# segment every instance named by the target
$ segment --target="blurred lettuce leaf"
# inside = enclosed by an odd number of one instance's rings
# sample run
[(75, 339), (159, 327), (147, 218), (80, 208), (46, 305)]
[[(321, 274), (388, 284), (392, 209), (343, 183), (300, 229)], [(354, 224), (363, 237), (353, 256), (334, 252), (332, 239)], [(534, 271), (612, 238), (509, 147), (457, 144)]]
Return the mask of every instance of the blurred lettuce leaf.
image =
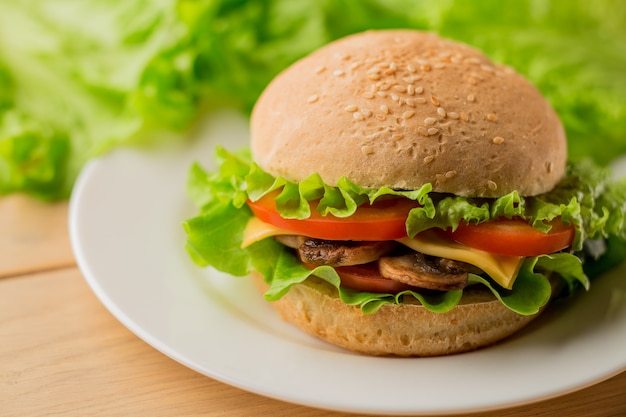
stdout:
[(151, 128), (150, 122), (135, 104), (135, 97), (141, 89), (141, 77), (157, 51), (164, 47), (170, 33), (177, 24), (173, 6), (170, 1), (118, 1), (25, 0), (18, 2), (0, 1), (0, 194), (12, 192), (26, 192), (44, 199), (67, 198), (77, 173), (87, 160), (119, 144), (134, 142), (142, 130)]
[(86, 0), (25, 0), (0, 2), (0, 193), (25, 192), (47, 199), (66, 198), (79, 171), (86, 161), (112, 148), (124, 145), (158, 143), (161, 131), (184, 131), (208, 108), (231, 105), (248, 112), (267, 83), (289, 64), (333, 39), (367, 29), (407, 27), (434, 31), (483, 49), (494, 60), (512, 66), (530, 79), (550, 100), (563, 119), (570, 142), (570, 157), (576, 160), (590, 155), (597, 163), (607, 164), (617, 155), (626, 153), (626, 26), (626, 3), (619, 0), (521, 0), (517, 1), (415, 0)]
[(569, 138), (569, 157), (577, 161), (588, 155), (601, 164), (607, 164), (618, 155), (626, 153), (626, 41), (626, 3), (619, 0), (606, 0), (591, 2), (583, 0), (475, 1), (471, 2), (458, 0), (452, 3), (437, 29), (442, 35), (467, 42), (485, 51), (493, 60), (507, 64), (525, 76), (542, 91), (558, 112), (565, 126)]

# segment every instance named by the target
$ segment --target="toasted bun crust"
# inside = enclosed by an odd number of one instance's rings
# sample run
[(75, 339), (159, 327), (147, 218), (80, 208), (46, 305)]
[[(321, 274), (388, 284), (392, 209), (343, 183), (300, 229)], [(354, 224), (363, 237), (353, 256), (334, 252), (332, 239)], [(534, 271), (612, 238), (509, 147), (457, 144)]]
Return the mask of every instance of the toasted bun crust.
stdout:
[(561, 122), (549, 104), (531, 84), (511, 69), (495, 64), (479, 51), (460, 43), (442, 39), (434, 34), (410, 30), (366, 31), (335, 41), (297, 62), (273, 80), (258, 100), (251, 118), (251, 143), (254, 159), (263, 169), (277, 176), (299, 181), (317, 172), (327, 184), (334, 185), (343, 176), (362, 186), (377, 187), (388, 186), (397, 189), (416, 189), (431, 182), (434, 191), (466, 196), (499, 197), (516, 189), (523, 196), (540, 194), (551, 190), (564, 174), (566, 159), (566, 140)]
[[(417, 302), (398, 305), (384, 305), (375, 314), (364, 315), (358, 307), (345, 304), (338, 297), (336, 289), (320, 279), (310, 278), (303, 283), (293, 286), (286, 295), (272, 304), (282, 318), (310, 334), (345, 349), (369, 355), (404, 356), (438, 356), (466, 352), (493, 344), (513, 334), (529, 323), (539, 315), (525, 316), (512, 312), (485, 290), (477, 289), (466, 289), (460, 304), (447, 313), (432, 313)], [(256, 271), (253, 275), (256, 284), (263, 293), (267, 290), (267, 285)]]

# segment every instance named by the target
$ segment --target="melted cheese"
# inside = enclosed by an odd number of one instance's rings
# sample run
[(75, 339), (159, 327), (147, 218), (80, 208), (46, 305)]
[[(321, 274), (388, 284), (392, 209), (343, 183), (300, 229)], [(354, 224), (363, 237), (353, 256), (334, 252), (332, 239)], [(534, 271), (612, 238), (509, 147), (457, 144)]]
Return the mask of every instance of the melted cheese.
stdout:
[[(446, 239), (438, 233), (427, 231), (421, 233), (413, 238), (403, 238), (396, 241), (416, 251), (427, 255), (450, 259), (474, 265), (486, 273), (503, 288), (511, 289), (524, 259), (523, 257), (498, 255), (493, 254), (466, 246)], [(251, 217), (244, 232), (242, 247), (246, 247), (265, 238), (280, 235), (289, 235), (294, 233), (263, 222), (255, 217)]]
[(264, 222), (260, 220), (256, 217), (252, 217), (249, 221), (244, 231), (242, 244), (241, 247), (244, 248), (249, 246), (265, 238), (280, 235), (293, 235), (293, 233)]
[(426, 231), (421, 233), (413, 238), (404, 238), (397, 241), (412, 249), (423, 254), (465, 262), (473, 265), (479, 268), (489, 275), (493, 280), (506, 289), (511, 289), (525, 257), (498, 255), (472, 248), (446, 239), (438, 233), (430, 231)]

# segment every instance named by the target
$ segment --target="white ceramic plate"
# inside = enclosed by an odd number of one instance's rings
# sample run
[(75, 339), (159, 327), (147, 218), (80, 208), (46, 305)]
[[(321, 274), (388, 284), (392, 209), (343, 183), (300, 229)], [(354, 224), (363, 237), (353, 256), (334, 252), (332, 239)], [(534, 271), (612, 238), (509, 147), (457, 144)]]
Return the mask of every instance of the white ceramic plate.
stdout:
[(78, 180), (70, 205), (70, 234), (77, 261), (93, 291), (114, 316), (144, 341), (181, 363), (205, 375), (252, 392), (290, 402), (327, 409), (373, 414), (423, 415), (448, 414), (509, 407), (557, 396), (594, 384), (626, 369), (626, 269), (625, 265), (593, 283), (592, 290), (572, 302), (561, 303), (521, 333), (499, 345), (471, 353), (448, 357), (413, 359), (367, 357), (343, 351), (308, 336), (280, 321), (247, 278), (235, 278), (193, 265), (184, 249), (185, 236), (180, 223), (195, 212), (184, 191), (189, 166), (194, 160), (210, 166), (214, 146), (219, 143), (233, 149), (245, 145), (248, 139), (247, 123), (241, 115), (226, 112), (212, 116), (184, 144), (154, 151), (119, 150), (88, 164)]

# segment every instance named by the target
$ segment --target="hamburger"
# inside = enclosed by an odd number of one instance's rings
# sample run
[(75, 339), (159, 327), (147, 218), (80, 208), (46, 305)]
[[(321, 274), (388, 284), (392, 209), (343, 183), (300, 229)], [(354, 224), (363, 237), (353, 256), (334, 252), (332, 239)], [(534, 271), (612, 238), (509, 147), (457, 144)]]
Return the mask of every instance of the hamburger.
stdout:
[(250, 148), (232, 152), (218, 146), (216, 168), (209, 172), (196, 163), (191, 168), (188, 188), (200, 211), (185, 223), (188, 252), (196, 263), (238, 276), (251, 276), (282, 318), (310, 334), (348, 350), (371, 355), (429, 356), (459, 353), (491, 345), (512, 335), (540, 315), (552, 300), (589, 288), (592, 272), (611, 266), (610, 259), (623, 259), (625, 184), (612, 182), (610, 173), (588, 161), (568, 162), (565, 131), (554, 109), (533, 85), (511, 69), (493, 62), (477, 49), (430, 33), (412, 30), (380, 30), (355, 34), (328, 44), (285, 69), (264, 90), (252, 111)]

